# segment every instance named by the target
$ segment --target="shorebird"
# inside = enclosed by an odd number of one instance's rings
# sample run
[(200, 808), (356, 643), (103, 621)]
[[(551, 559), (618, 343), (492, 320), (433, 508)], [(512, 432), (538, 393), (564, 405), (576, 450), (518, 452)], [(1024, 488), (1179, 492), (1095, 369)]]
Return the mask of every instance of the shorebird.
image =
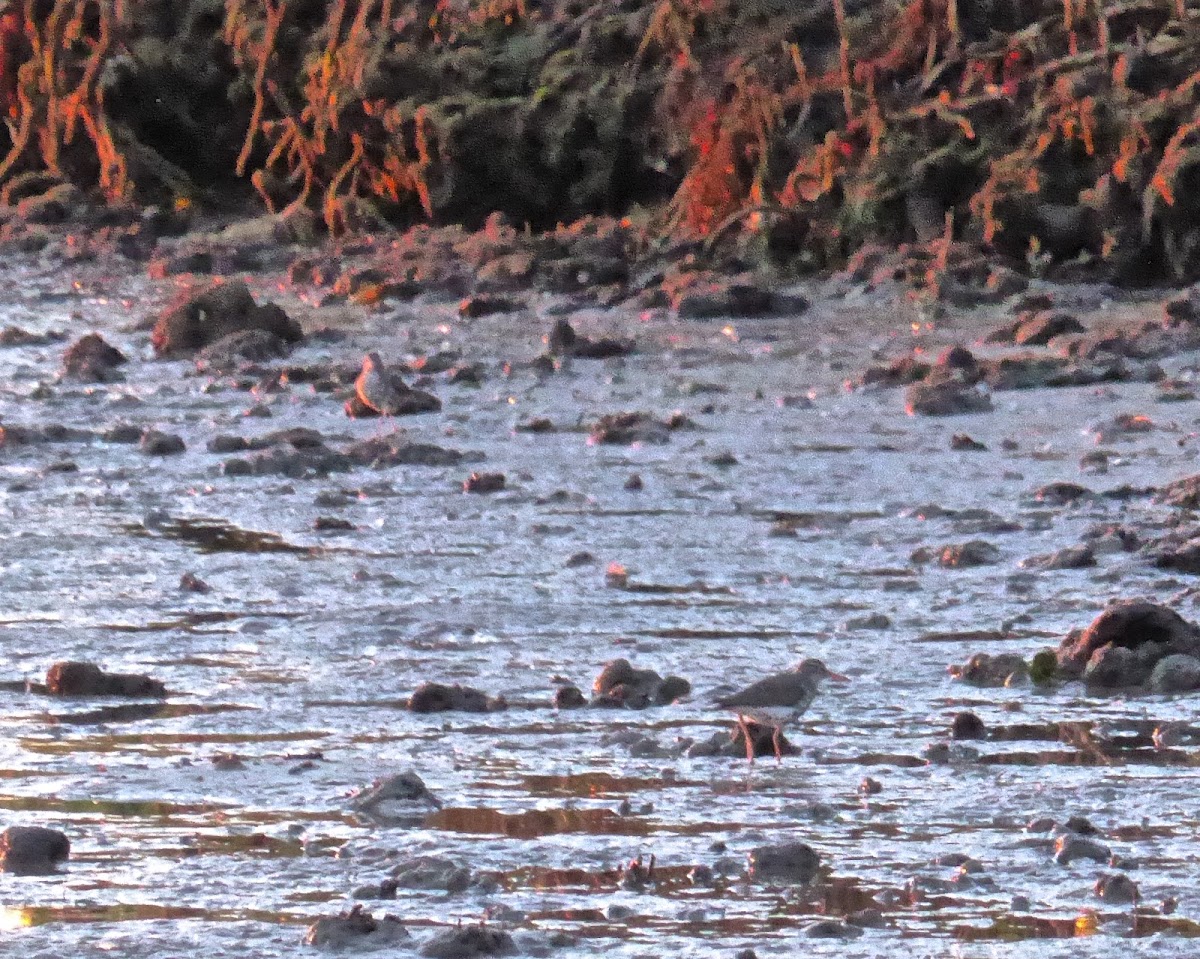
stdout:
[(781, 738), (784, 727), (799, 718), (808, 708), (818, 693), (822, 680), (849, 682), (848, 678), (829, 670), (821, 660), (810, 658), (803, 660), (790, 670), (769, 676), (729, 696), (717, 701), (717, 705), (733, 711), (738, 715), (738, 725), (745, 739), (749, 763), (754, 764), (754, 747), (747, 721), (773, 729), (772, 740), (777, 761), (782, 761)]
[(370, 352), (364, 358), (361, 370), (355, 382), (355, 388), (358, 399), (365, 406), (384, 416), (395, 415), (408, 388), (399, 377), (387, 370), (377, 352)]

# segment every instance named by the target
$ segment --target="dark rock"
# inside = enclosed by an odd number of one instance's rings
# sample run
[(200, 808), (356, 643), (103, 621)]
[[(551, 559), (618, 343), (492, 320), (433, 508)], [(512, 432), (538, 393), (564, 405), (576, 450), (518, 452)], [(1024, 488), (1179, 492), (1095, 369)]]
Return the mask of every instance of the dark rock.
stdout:
[(512, 936), (504, 930), (480, 925), (468, 925), (446, 930), (433, 935), (420, 946), (419, 954), (427, 959), (472, 959), (484, 956), (506, 956), (515, 954), (517, 950)]
[(961, 666), (953, 666), (949, 669), (953, 677), (978, 686), (997, 686), (1006, 684), (1012, 676), (1024, 677), (1027, 673), (1026, 661), (1018, 654), (1010, 653), (992, 655), (983, 653), (975, 653)]
[(424, 682), (414, 691), (408, 702), (409, 711), (422, 714), (446, 711), (457, 711), (481, 713), (503, 708), (503, 700), (493, 700), (486, 693), (470, 687), (465, 687), (458, 684), (449, 685), (433, 682)]
[(1021, 561), (1020, 566), (1027, 569), (1056, 570), (1088, 568), (1098, 565), (1091, 547), (1084, 545), (1066, 547), (1049, 554), (1043, 554), (1029, 557)]
[(1014, 331), (1013, 341), (1018, 345), (1034, 346), (1047, 344), (1055, 337), (1067, 334), (1084, 332), (1085, 328), (1079, 320), (1069, 313), (1051, 310), (1038, 312), (1018, 323)]
[(882, 784), (877, 780), (871, 777), (864, 777), (861, 781), (857, 789), (858, 796), (867, 797), (876, 795), (882, 792), (883, 788)]
[(909, 415), (944, 416), (961, 415), (991, 411), (993, 407), (990, 396), (971, 385), (956, 381), (931, 382), (921, 381), (910, 385), (905, 396), (905, 408)]
[(180, 579), (179, 588), (184, 591), (200, 594), (206, 594), (211, 592), (211, 588), (208, 584), (193, 573), (187, 572), (182, 575)]
[(1067, 482), (1055, 482), (1043, 486), (1035, 490), (1032, 494), (1033, 499), (1039, 502), (1057, 506), (1070, 505), (1082, 499), (1092, 498), (1095, 494), (1090, 490), (1078, 484)]
[(1200, 509), (1200, 473), (1160, 486), (1156, 496), (1157, 501), (1184, 509), (1193, 510)]
[(85, 382), (111, 382), (121, 378), (116, 369), (128, 361), (122, 352), (109, 344), (96, 332), (84, 336), (69, 346), (63, 356), (64, 374), (68, 377)]
[(166, 696), (165, 685), (159, 681), (143, 675), (131, 674), (107, 673), (94, 664), (85, 662), (57, 662), (52, 665), (47, 673), (45, 682), (49, 694), (69, 697), (80, 696), (110, 696), (144, 698), (161, 698)]
[(669, 442), (670, 435), (674, 428), (669, 421), (665, 423), (655, 419), (647, 413), (634, 412), (603, 415), (592, 428), (588, 439), (591, 443), (628, 445), (636, 443), (646, 443), (661, 444)]
[(1069, 865), (1075, 861), (1083, 859), (1104, 863), (1108, 862), (1111, 857), (1110, 849), (1095, 840), (1071, 833), (1067, 833), (1058, 837), (1055, 844), (1054, 861), (1061, 865)]
[(859, 386), (881, 386), (886, 387), (908, 385), (924, 379), (930, 374), (932, 368), (929, 364), (910, 355), (899, 358), (886, 365), (869, 367), (859, 379)]
[(569, 356), (584, 359), (605, 359), (631, 354), (634, 350), (634, 344), (632, 340), (605, 338), (595, 340), (578, 334), (565, 318), (559, 318), (546, 339), (548, 352), (553, 356)]
[(457, 311), (462, 318), (478, 318), (499, 313), (513, 312), (522, 308), (521, 303), (499, 296), (477, 295), (461, 300)]
[(319, 516), (313, 522), (313, 530), (319, 532), (342, 532), (355, 530), (356, 526), (351, 522), (339, 517)]
[(1057, 652), (1059, 670), (1067, 677), (1080, 677), (1099, 650), (1112, 647), (1145, 653), (1138, 659), (1145, 672), (1133, 682), (1143, 682), (1159, 658), (1172, 653), (1200, 654), (1200, 630), (1168, 607), (1140, 600), (1118, 602), (1107, 608), (1084, 630), (1073, 630), (1061, 643)]
[(442, 801), (428, 789), (423, 781), (415, 772), (406, 771), (373, 782), (371, 786), (357, 792), (351, 797), (350, 806), (355, 811), (379, 820), (394, 822), (420, 822), (433, 809), (441, 808)]
[(354, 443), (345, 448), (344, 455), (350, 464), (380, 468), (396, 466), (416, 466), (443, 467), (456, 465), (464, 459), (464, 454), (456, 450), (426, 444), (409, 442), (399, 435), (374, 438)]
[(561, 686), (556, 689), (553, 698), (553, 706), (557, 709), (573, 709), (587, 706), (587, 701), (581, 690), (574, 686)]
[(22, 875), (46, 875), (54, 872), (59, 864), (68, 861), (71, 845), (65, 834), (53, 829), (34, 826), (10, 826), (0, 833), (0, 871)]
[(804, 935), (809, 938), (840, 939), (851, 939), (863, 935), (863, 929), (857, 926), (838, 919), (824, 919), (813, 922), (804, 927)]
[(1200, 689), (1200, 657), (1186, 654), (1176, 653), (1165, 656), (1156, 663), (1150, 677), (1149, 683), (1151, 691), (1158, 693), (1190, 692)]
[(365, 948), (375, 949), (406, 941), (411, 937), (398, 918), (388, 915), (377, 920), (359, 904), (336, 917), (323, 917), (309, 926), (303, 940), (304, 944), (339, 951), (351, 948)]
[(189, 292), (160, 315), (154, 327), (151, 339), (156, 353), (163, 357), (190, 355), (231, 333), (252, 330), (264, 331), (287, 343), (297, 343), (304, 337), (300, 328), (278, 305), (270, 304), (260, 306), (255, 303), (247, 285), (241, 281), (215, 283), (198, 291)]
[(203, 347), (194, 358), (199, 367), (217, 370), (231, 370), (243, 363), (260, 363), (286, 356), (290, 349), (289, 344), (273, 332), (261, 329), (251, 329), (232, 332)]
[(623, 488), (628, 491), (640, 491), (644, 489), (644, 482), (641, 476), (635, 473), (630, 475), (623, 484)]
[(635, 668), (624, 658), (611, 661), (605, 665), (593, 683), (594, 705), (625, 706), (638, 709), (653, 705), (665, 705), (690, 692), (690, 684), (678, 677), (668, 677), (664, 680), (655, 670)]
[(1124, 873), (1100, 875), (1093, 888), (1096, 895), (1103, 901), (1110, 904), (1132, 904), (1139, 901), (1139, 892), (1137, 884)]
[(757, 847), (748, 854), (748, 874), (752, 880), (768, 884), (807, 884), (816, 877), (820, 864), (820, 856), (809, 846), (800, 842), (791, 842)]
[(972, 540), (965, 543), (947, 545), (936, 549), (936, 560), (938, 564), (944, 568), (967, 568), (997, 564), (1001, 556), (999, 549), (983, 540)]
[(149, 429), (142, 434), (140, 445), (142, 452), (148, 455), (159, 456), (176, 455), (186, 451), (186, 445), (180, 436)]
[(506, 479), (503, 473), (485, 473), (473, 472), (463, 483), (463, 492), (479, 494), (487, 494), (500, 491), (505, 488)]
[(982, 739), (986, 737), (986, 726), (976, 713), (963, 711), (956, 714), (951, 722), (951, 737), (956, 740), (969, 739)]
[(963, 433), (957, 433), (952, 436), (949, 444), (952, 451), (987, 451), (988, 447), (984, 444), (975, 440), (967, 434)]

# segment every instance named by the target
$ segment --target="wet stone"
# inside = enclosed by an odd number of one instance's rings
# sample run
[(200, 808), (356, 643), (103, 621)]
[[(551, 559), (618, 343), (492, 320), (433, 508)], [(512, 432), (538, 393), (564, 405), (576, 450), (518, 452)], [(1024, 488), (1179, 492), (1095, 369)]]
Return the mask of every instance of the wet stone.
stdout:
[(960, 712), (955, 715), (951, 724), (951, 737), (956, 740), (971, 739), (982, 739), (986, 737), (986, 727), (983, 721), (974, 712)]
[(502, 929), (480, 925), (470, 925), (448, 930), (434, 934), (421, 945), (418, 953), (427, 959), (472, 959), (483, 956), (507, 956), (517, 953), (517, 947), (511, 935)]
[(397, 864), (391, 871), (391, 878), (398, 888), (438, 891), (453, 893), (465, 891), (472, 885), (472, 875), (470, 870), (454, 860), (447, 857), (435, 856), (419, 856)]
[(949, 446), (952, 451), (987, 451), (988, 447), (984, 444), (975, 440), (967, 434), (961, 433), (952, 435)]
[(1109, 849), (1101, 843), (1092, 839), (1070, 833), (1058, 837), (1055, 844), (1054, 861), (1060, 865), (1067, 865), (1080, 860), (1088, 860), (1103, 863), (1108, 862), (1111, 857)]
[(190, 572), (182, 574), (179, 584), (180, 590), (198, 594), (206, 594), (211, 592), (211, 586), (195, 574)]
[(487, 494), (501, 491), (505, 488), (506, 478), (503, 473), (487, 473), (473, 472), (463, 483), (464, 493)]
[(161, 314), (154, 327), (151, 338), (156, 354), (161, 357), (184, 356), (190, 355), (231, 333), (252, 330), (265, 331), (288, 343), (298, 343), (303, 337), (300, 327), (276, 304), (257, 305), (247, 285), (241, 281), (229, 281), (214, 284), (185, 294)]
[(22, 875), (46, 875), (54, 872), (58, 865), (69, 860), (70, 842), (62, 832), (49, 828), (33, 826), (10, 826), (0, 833), (0, 871)]
[(1019, 654), (1011, 653), (997, 654), (975, 653), (963, 665), (950, 667), (951, 676), (971, 684), (984, 687), (1005, 685), (1014, 676), (1024, 677), (1027, 673), (1027, 666), (1023, 658)]
[(993, 409), (992, 400), (988, 394), (967, 383), (956, 381), (940, 382), (918, 382), (911, 385), (905, 394), (905, 409), (909, 415), (938, 416), (952, 416), (988, 412)]
[(828, 939), (852, 939), (863, 935), (863, 928), (841, 920), (831, 919), (824, 919), (811, 923), (804, 927), (804, 934), (807, 938)]
[(1079, 569), (1093, 567), (1098, 565), (1091, 547), (1084, 545), (1063, 548), (1052, 553), (1029, 557), (1021, 561), (1020, 566), (1027, 569), (1054, 570)]
[(69, 346), (63, 357), (64, 376), (83, 382), (113, 382), (122, 378), (117, 369), (128, 361), (122, 352), (109, 344), (98, 334), (92, 333), (84, 336)]
[(91, 663), (83, 662), (56, 662), (47, 671), (45, 683), (48, 692), (53, 695), (68, 697), (83, 696), (108, 696), (138, 698), (161, 698), (167, 695), (164, 684), (147, 676), (136, 674), (108, 673)]
[(1200, 689), (1200, 657), (1184, 654), (1172, 654), (1164, 657), (1156, 663), (1150, 676), (1149, 683), (1151, 691), (1157, 693), (1167, 693), (1188, 692)]
[(140, 448), (144, 454), (154, 456), (164, 456), (177, 455), (186, 451), (186, 445), (181, 437), (156, 430), (148, 429), (141, 435)]
[(816, 877), (820, 863), (820, 857), (809, 845), (798, 842), (756, 847), (748, 855), (748, 874), (752, 880), (766, 884), (807, 884)]
[(308, 927), (303, 940), (304, 944), (334, 951), (365, 948), (374, 949), (387, 947), (409, 940), (409, 934), (398, 918), (386, 915), (377, 920), (360, 905), (356, 905), (351, 910), (336, 917), (323, 917)]
[(574, 686), (562, 686), (556, 689), (553, 698), (553, 706), (557, 709), (574, 709), (583, 707), (587, 705), (587, 699), (579, 688)]
[(1141, 600), (1118, 602), (1108, 607), (1085, 630), (1074, 630), (1065, 637), (1057, 651), (1059, 669), (1066, 677), (1080, 677), (1089, 669), (1094, 675), (1098, 669), (1093, 659), (1105, 649), (1119, 649), (1124, 651), (1120, 662), (1104, 670), (1104, 674), (1120, 685), (1132, 685), (1144, 682), (1159, 659), (1172, 653), (1200, 656), (1200, 630), (1168, 607)]
[(1139, 900), (1139, 892), (1137, 884), (1125, 874), (1121, 873), (1100, 875), (1093, 888), (1097, 897), (1108, 904), (1133, 904)]
[(198, 368), (214, 370), (232, 370), (245, 363), (261, 363), (286, 356), (290, 349), (289, 343), (275, 333), (259, 329), (232, 332), (207, 345), (196, 354), (195, 358)]
[(408, 702), (408, 710), (413, 713), (424, 714), (447, 711), (456, 711), (480, 713), (503, 709), (505, 704), (502, 698), (493, 699), (480, 690), (455, 684), (447, 685), (435, 682), (424, 682), (414, 691)]

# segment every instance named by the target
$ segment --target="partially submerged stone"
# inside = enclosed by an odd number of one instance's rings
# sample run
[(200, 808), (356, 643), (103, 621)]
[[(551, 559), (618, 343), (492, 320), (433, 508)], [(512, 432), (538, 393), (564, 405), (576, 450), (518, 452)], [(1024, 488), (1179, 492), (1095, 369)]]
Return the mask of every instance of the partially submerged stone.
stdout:
[(107, 673), (94, 664), (85, 662), (57, 662), (52, 665), (46, 675), (46, 686), (49, 693), (61, 696), (111, 696), (137, 698), (161, 698), (166, 696), (166, 689), (163, 683), (147, 676), (135, 674)]
[(504, 698), (493, 698), (480, 690), (458, 684), (449, 685), (435, 682), (423, 682), (413, 693), (408, 702), (408, 711), (416, 713), (430, 713), (448, 711), (457, 711), (479, 713), (499, 710), (505, 708)]
[(10, 826), (0, 834), (0, 870), (21, 875), (43, 875), (53, 873), (59, 864), (68, 861), (71, 845), (65, 834), (50, 828), (34, 826)]
[(377, 920), (360, 905), (355, 905), (352, 909), (335, 917), (323, 917), (309, 926), (303, 940), (304, 944), (337, 951), (353, 948), (377, 949), (404, 942), (411, 937), (399, 919), (388, 914)]
[(122, 378), (117, 369), (128, 361), (126, 356), (119, 350), (107, 343), (100, 334), (91, 333), (82, 337), (70, 345), (64, 353), (63, 360), (63, 371), (65, 376), (82, 382), (97, 383), (112, 382)]
[(161, 357), (173, 357), (190, 355), (232, 333), (257, 330), (271, 334), (286, 343), (297, 343), (304, 337), (301, 328), (276, 304), (257, 305), (247, 285), (240, 280), (230, 280), (188, 292), (160, 315), (152, 332), (151, 341), (157, 355)]
[(820, 855), (807, 844), (800, 842), (792, 842), (757, 847), (748, 854), (748, 874), (752, 880), (768, 884), (800, 885), (809, 883), (816, 877), (820, 864)]
[(418, 953), (427, 959), (472, 959), (489, 956), (508, 956), (517, 953), (517, 947), (511, 935), (503, 929), (482, 925), (461, 926), (434, 934), (421, 945)]

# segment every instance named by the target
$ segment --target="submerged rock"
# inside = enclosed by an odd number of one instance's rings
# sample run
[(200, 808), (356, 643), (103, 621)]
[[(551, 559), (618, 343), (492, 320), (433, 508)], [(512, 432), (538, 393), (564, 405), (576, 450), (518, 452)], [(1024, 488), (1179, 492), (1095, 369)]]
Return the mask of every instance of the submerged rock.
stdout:
[(413, 693), (408, 702), (408, 708), (410, 712), (423, 714), (447, 711), (457, 711), (478, 713), (501, 710), (507, 706), (502, 698), (492, 698), (480, 690), (458, 684), (448, 685), (435, 682), (423, 682)]
[(69, 697), (76, 696), (104, 696), (161, 698), (166, 696), (166, 689), (163, 683), (144, 675), (134, 674), (107, 673), (94, 664), (85, 662), (57, 662), (52, 665), (47, 673), (45, 683), (49, 694)]
[(1027, 675), (1028, 669), (1024, 659), (1018, 654), (1011, 653), (997, 654), (975, 653), (962, 666), (952, 665), (948, 670), (954, 678), (979, 686), (1001, 686)]
[[(1168, 607), (1141, 600), (1118, 602), (1107, 608), (1085, 630), (1074, 630), (1065, 637), (1056, 653), (1060, 673), (1067, 678), (1082, 678), (1091, 685), (1103, 688), (1124, 688), (1140, 686), (1148, 681), (1161, 659), (1180, 654), (1190, 657), (1200, 657), (1200, 630)], [(1168, 682), (1164, 668), (1159, 681)]]
[(286, 343), (296, 343), (303, 339), (302, 329), (276, 304), (257, 305), (245, 282), (235, 280), (211, 284), (204, 288), (186, 293), (161, 314), (152, 331), (151, 340), (156, 354), (163, 358), (190, 355), (232, 333), (257, 330), (271, 334)]
[(411, 937), (398, 918), (388, 915), (377, 920), (360, 905), (355, 905), (351, 910), (334, 917), (323, 917), (308, 927), (303, 940), (304, 944), (338, 951), (350, 948), (376, 949), (406, 941)]
[(994, 409), (990, 395), (973, 385), (956, 379), (936, 381), (919, 381), (910, 385), (905, 395), (905, 408), (908, 415), (951, 416), (987, 412)]
[(805, 843), (793, 842), (756, 847), (748, 855), (748, 875), (752, 880), (768, 884), (807, 884), (816, 877), (820, 864), (819, 854)]
[(1139, 890), (1137, 884), (1125, 874), (1121, 873), (1100, 875), (1093, 888), (1096, 895), (1103, 901), (1110, 904), (1131, 904), (1139, 901)]
[(627, 659), (620, 658), (606, 663), (593, 683), (593, 705), (620, 706), (639, 709), (654, 705), (667, 705), (691, 692), (690, 683), (680, 677), (672, 676), (663, 677), (654, 670), (634, 668)]
[(118, 368), (127, 362), (126, 356), (119, 350), (109, 344), (96, 332), (84, 336), (69, 346), (63, 355), (63, 366), (64, 376), (84, 382), (112, 382), (121, 378)]
[(398, 864), (390, 871), (391, 879), (398, 888), (402, 888), (453, 893), (461, 892), (469, 888), (472, 882), (472, 875), (470, 870), (454, 860), (447, 857), (437, 856), (418, 856)]
[(406, 771), (376, 781), (369, 787), (360, 791), (351, 797), (350, 804), (352, 809), (376, 819), (391, 821), (421, 820), (429, 811), (442, 807), (442, 801), (428, 789), (422, 779), (415, 772)]
[(516, 945), (511, 935), (502, 929), (480, 925), (469, 925), (447, 930), (434, 934), (421, 945), (418, 953), (427, 959), (472, 959), (485, 956), (507, 956), (517, 953)]
[(261, 329), (234, 331), (203, 347), (194, 357), (198, 366), (213, 370), (231, 370), (246, 362), (259, 363), (286, 356), (290, 348), (289, 343), (273, 332)]
[(51, 828), (32, 826), (10, 826), (0, 834), (0, 870), (21, 875), (43, 875), (53, 873), (59, 864), (68, 861), (71, 845), (65, 834)]

